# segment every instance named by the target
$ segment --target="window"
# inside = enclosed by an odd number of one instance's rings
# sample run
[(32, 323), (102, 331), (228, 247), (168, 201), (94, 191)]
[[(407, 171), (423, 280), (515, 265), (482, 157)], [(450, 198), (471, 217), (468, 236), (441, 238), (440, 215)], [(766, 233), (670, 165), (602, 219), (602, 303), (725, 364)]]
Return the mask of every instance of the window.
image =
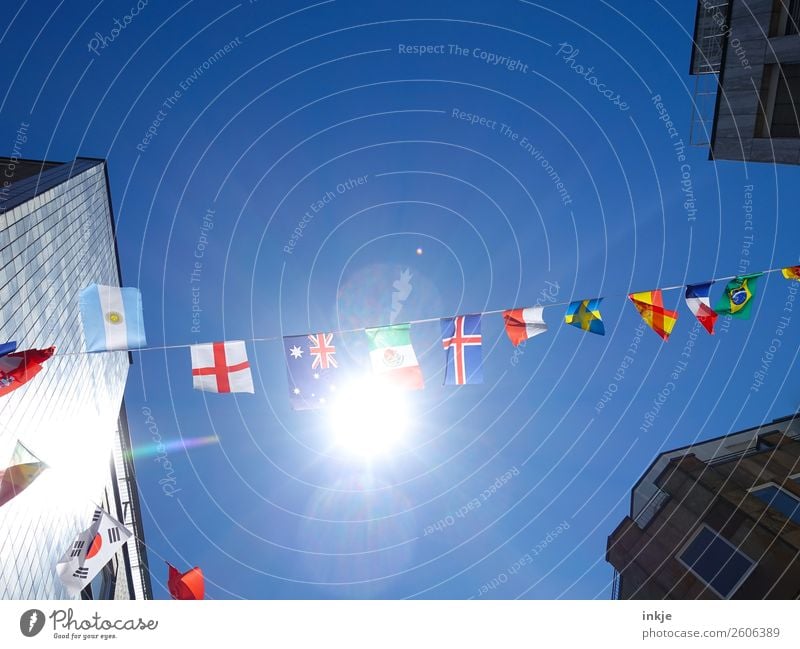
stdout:
[[(766, 503), (770, 508), (779, 512), (788, 519), (799, 525), (800, 525), (800, 499), (796, 496), (785, 490), (773, 483), (769, 483), (754, 488), (750, 490), (751, 494)], [(797, 482), (797, 476), (793, 479)]]
[(694, 536), (679, 553), (677, 559), (721, 597), (726, 599), (733, 595), (739, 586), (751, 572), (755, 565), (752, 560), (732, 544), (706, 525), (702, 525)]
[(798, 34), (800, 22), (800, 0), (775, 0), (770, 28), (770, 37)]
[(757, 131), (760, 137), (781, 138), (800, 138), (800, 64), (772, 64), (765, 66), (761, 92), (763, 111), (759, 116)]

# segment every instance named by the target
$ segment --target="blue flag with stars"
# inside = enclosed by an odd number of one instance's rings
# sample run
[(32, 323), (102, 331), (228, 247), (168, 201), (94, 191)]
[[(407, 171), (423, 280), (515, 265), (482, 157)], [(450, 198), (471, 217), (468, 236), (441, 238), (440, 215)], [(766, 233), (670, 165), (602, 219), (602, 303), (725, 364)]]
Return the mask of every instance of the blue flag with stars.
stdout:
[(336, 391), (345, 376), (342, 364), (347, 365), (347, 360), (343, 350), (336, 349), (340, 336), (329, 333), (319, 333), (297, 336), (288, 336), (283, 338), (289, 386), (289, 396), (291, 405), (294, 410), (305, 410), (325, 407), (336, 395)]

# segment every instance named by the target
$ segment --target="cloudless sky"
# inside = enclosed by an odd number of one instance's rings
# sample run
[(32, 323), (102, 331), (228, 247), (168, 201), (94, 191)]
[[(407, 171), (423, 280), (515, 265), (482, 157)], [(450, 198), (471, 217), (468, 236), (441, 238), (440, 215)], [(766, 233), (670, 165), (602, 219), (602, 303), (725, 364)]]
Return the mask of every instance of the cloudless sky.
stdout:
[[(94, 4), (13, 2), (4, 9), (0, 79), (0, 154), (10, 154), (20, 125), (29, 124), (21, 156), (57, 160), (94, 155), (108, 160), (123, 279), (143, 293), (148, 342), (154, 346), (285, 335), (387, 324), (391, 319), (393, 285), (408, 268), (411, 288), (396, 322), (601, 296), (606, 337), (563, 325), (563, 305), (544, 310), (550, 331), (514, 353), (498, 315), (483, 317), (484, 385), (442, 387), (444, 362), (438, 321), (411, 328), (426, 380), (426, 390), (409, 395), (411, 425), (401, 450), (369, 463), (332, 448), (331, 424), (324, 412), (293, 412), (289, 406), (281, 342), (247, 343), (257, 394), (219, 395), (193, 391), (188, 349), (135, 353), (126, 393), (155, 596), (167, 597), (163, 562), (204, 568), (210, 598), (608, 598), (613, 571), (604, 559), (607, 536), (628, 512), (630, 489), (660, 451), (756, 425), (793, 412), (798, 407), (797, 315), (783, 310), (793, 285), (774, 273), (760, 281), (751, 321), (720, 322), (714, 338), (699, 331), (678, 290), (663, 295), (681, 315), (669, 344), (645, 328), (625, 294), (798, 263), (796, 168), (709, 160), (707, 148), (689, 146), (694, 78), (687, 74), (696, 2), (355, 1), (149, 2), (139, 11), (133, 1)], [(791, 318), (759, 389), (752, 382), (783, 316)], [(339, 353), (362, 363), (363, 340), (356, 333), (340, 341)], [(672, 138), (652, 99), (658, 94), (678, 133)], [(400, 46), (442, 45), (430, 54), (401, 53)], [(147, 451), (160, 440), (168, 444), (168, 464)], [(293, 248), (289, 241), (306, 211), (313, 214)], [(520, 60), (511, 68), (490, 63), (487, 56)], [(485, 119), (483, 124), (452, 116), (455, 109)], [(450, 44), (469, 49), (467, 56), (451, 53)], [(310, 205), (332, 195), (317, 213)], [(754, 210), (745, 212), (749, 185)], [(685, 143), (684, 162), (673, 144)]]

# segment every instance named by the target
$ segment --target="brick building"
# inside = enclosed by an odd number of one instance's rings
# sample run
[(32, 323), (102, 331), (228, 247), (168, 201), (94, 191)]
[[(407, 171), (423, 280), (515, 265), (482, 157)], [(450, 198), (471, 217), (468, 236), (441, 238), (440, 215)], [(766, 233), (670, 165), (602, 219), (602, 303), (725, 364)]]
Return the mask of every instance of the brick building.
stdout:
[(606, 558), (615, 568), (614, 598), (628, 599), (800, 599), (800, 416), (791, 416), (765, 425), (660, 454), (633, 489), (630, 512), (608, 538)]

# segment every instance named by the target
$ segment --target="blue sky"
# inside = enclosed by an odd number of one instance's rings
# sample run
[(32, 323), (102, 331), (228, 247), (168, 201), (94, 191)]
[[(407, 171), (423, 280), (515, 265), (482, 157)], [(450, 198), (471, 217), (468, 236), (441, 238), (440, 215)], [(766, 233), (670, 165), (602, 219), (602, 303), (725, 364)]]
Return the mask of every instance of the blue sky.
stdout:
[[(483, 318), (485, 384), (458, 388), (441, 386), (444, 360), (437, 321), (411, 328), (427, 389), (409, 396), (411, 423), (405, 449), (370, 464), (330, 451), (331, 425), (324, 413), (290, 410), (281, 344), (275, 341), (248, 344), (257, 394), (226, 396), (192, 391), (188, 349), (135, 353), (125, 398), (135, 448), (169, 440), (169, 467), (142, 452), (136, 462), (156, 597), (167, 597), (161, 560), (205, 569), (211, 598), (607, 598), (613, 571), (603, 559), (607, 536), (627, 512), (631, 487), (658, 452), (790, 414), (798, 407), (796, 317), (783, 310), (792, 286), (776, 273), (761, 281), (752, 320), (731, 322), (712, 337), (698, 331), (679, 290), (665, 293), (665, 303), (681, 314), (669, 344), (646, 329), (625, 294), (739, 273), (797, 263), (794, 168), (708, 160), (707, 148), (688, 146), (693, 80), (688, 73), (695, 2), (553, 2), (220, 2), (148, 3), (134, 15), (135, 0), (87, 9), (19, 2), (1, 39), (7, 64), (0, 72), (0, 130), (10, 150), (21, 122), (29, 123), (23, 157), (67, 160), (80, 155), (108, 158), (124, 283), (142, 290), (149, 343), (156, 346), (306, 333), (389, 323), (394, 282), (409, 268), (411, 288), (396, 321), (604, 296), (605, 338), (562, 325), (563, 306), (544, 310), (551, 330), (514, 354), (498, 315)], [(752, 384), (784, 314), (791, 319), (761, 387)], [(307, 211), (313, 214), (293, 247), (290, 238)], [(356, 334), (343, 343), (355, 356), (364, 345)], [(672, 138), (654, 96), (678, 129)], [(655, 414), (653, 402), (666, 389), (670, 395)], [(417, 45), (437, 47), (420, 55), (407, 50)], [(219, 444), (195, 443), (216, 435)], [(166, 496), (164, 479), (178, 492)], [(310, 206), (328, 196), (317, 213)]]

